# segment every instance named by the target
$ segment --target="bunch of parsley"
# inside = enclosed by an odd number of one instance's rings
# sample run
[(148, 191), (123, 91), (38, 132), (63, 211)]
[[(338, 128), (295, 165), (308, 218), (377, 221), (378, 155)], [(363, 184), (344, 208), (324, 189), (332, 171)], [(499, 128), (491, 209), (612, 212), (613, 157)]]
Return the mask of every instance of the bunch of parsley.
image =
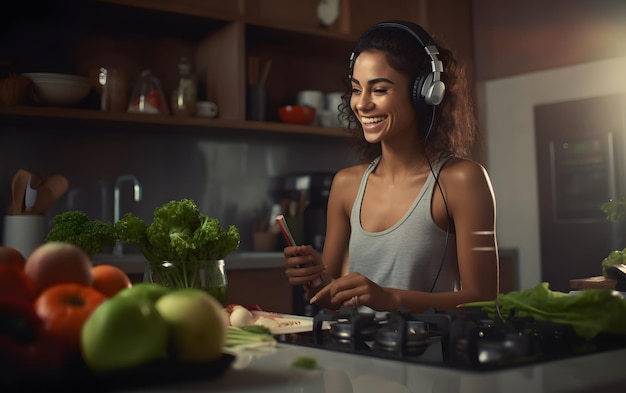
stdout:
[(126, 213), (114, 226), (117, 238), (123, 243), (136, 245), (149, 261), (159, 263), (165, 261), (207, 261), (224, 259), (231, 252), (238, 248), (240, 241), (240, 233), (234, 225), (230, 225), (227, 230), (222, 230), (219, 221), (201, 213), (193, 200), (187, 199), (169, 201), (154, 210), (152, 223), (147, 224), (140, 218), (131, 213)]
[(91, 258), (105, 247), (114, 245), (117, 237), (113, 225), (109, 222), (105, 222), (98, 220), (91, 220), (84, 212), (77, 210), (72, 210), (57, 214), (54, 218), (54, 224), (48, 233), (45, 240), (49, 242), (55, 241), (69, 243), (73, 244), (82, 250)]

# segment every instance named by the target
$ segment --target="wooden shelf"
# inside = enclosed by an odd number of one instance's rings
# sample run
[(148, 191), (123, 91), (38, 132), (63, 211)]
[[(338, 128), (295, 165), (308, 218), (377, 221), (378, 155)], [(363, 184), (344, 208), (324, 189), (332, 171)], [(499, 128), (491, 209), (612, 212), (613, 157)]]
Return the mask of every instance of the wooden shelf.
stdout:
[[(299, 90), (317, 90), (327, 93), (345, 90), (345, 77), (349, 55), (360, 32), (375, 20), (420, 19), (427, 1), (389, 0), (383, 4), (375, 0), (340, 0), (340, 17), (332, 26), (320, 26), (317, 16), (317, 1), (295, 2), (291, 0), (242, 0), (234, 1), (212, 0), (98, 0), (94, 2), (69, 0), (61, 6), (50, 5), (50, 15), (34, 19), (34, 23), (12, 25), (4, 42), (0, 41), (0, 51), (18, 72), (57, 72), (81, 75), (92, 75), (94, 70), (103, 65), (124, 70), (131, 87), (142, 71), (148, 68), (160, 79), (166, 98), (177, 86), (176, 72), (179, 59), (185, 57), (193, 59), (192, 70), (197, 76), (201, 92), (200, 99), (216, 102), (221, 110), (218, 119), (104, 112), (88, 109), (30, 106), (0, 107), (0, 124), (20, 127), (28, 124), (44, 131), (48, 125), (93, 126), (100, 129), (108, 127), (138, 129), (157, 128), (166, 132), (198, 132), (216, 135), (226, 129), (250, 134), (299, 135), (343, 138), (347, 133), (341, 129), (279, 123), (275, 108), (294, 103)], [(267, 122), (246, 121), (247, 58), (254, 56), (264, 61), (273, 60), (267, 84)], [(32, 19), (29, 15), (18, 13), (11, 16), (16, 21)], [(79, 108), (97, 108), (93, 103), (82, 103)]]
[(159, 115), (103, 112), (95, 110), (57, 107), (13, 106), (0, 106), (0, 122), (6, 125), (13, 124), (22, 125), (25, 121), (50, 123), (50, 121), (58, 121), (88, 123), (98, 122), (103, 126), (123, 125), (128, 128), (141, 128), (157, 126), (161, 126), (173, 131), (194, 129), (208, 133), (214, 132), (225, 129), (238, 130), (248, 132), (277, 133), (300, 135), (321, 136), (342, 138), (347, 136), (345, 130), (338, 128), (328, 128), (305, 125), (290, 124), (271, 122), (236, 121), (197, 117), (180, 117)]

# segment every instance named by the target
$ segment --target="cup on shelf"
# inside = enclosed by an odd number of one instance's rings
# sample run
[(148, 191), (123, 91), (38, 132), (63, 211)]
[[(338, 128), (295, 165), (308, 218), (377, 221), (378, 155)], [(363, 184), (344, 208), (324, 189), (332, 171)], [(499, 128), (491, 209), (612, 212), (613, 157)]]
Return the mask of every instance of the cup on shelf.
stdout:
[(305, 90), (297, 93), (297, 105), (304, 105), (314, 107), (318, 111), (323, 110), (325, 105), (325, 101), (323, 92), (315, 90)]
[(196, 107), (196, 116), (213, 118), (217, 117), (219, 113), (219, 109), (216, 103), (211, 101), (198, 101)]
[(325, 109), (321, 112), (320, 117), (320, 124), (324, 127), (340, 127), (343, 125), (340, 119), (338, 118), (339, 114), (339, 106), (342, 102), (343, 93), (338, 92), (325, 93)]
[(304, 90), (297, 93), (296, 101), (298, 105), (309, 106), (315, 108), (316, 114), (313, 124), (320, 124), (320, 117), (324, 110), (325, 104), (325, 100), (323, 91), (313, 90)]
[(344, 93), (340, 92), (329, 92), (331, 93), (326, 93), (325, 97), (326, 107), (327, 109), (336, 112), (334, 113), (339, 113), (338, 107), (342, 102), (342, 97)]

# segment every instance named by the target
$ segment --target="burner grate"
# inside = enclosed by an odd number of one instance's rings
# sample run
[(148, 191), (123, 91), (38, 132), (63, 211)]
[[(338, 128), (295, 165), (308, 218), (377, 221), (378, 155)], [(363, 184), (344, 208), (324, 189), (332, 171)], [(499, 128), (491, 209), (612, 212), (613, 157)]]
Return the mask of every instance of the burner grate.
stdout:
[[(626, 336), (601, 335), (591, 341), (586, 341), (575, 334), (571, 326), (512, 316), (505, 321), (498, 318), (491, 318), (481, 310), (468, 308), (451, 312), (437, 312), (433, 310), (419, 314), (413, 314), (403, 311), (378, 315), (363, 313), (351, 308), (342, 308), (336, 313), (321, 313), (313, 317), (313, 331), (280, 336), (279, 340), (293, 344), (414, 363), (473, 371), (494, 370), (527, 365), (626, 347)], [(327, 323), (330, 329), (323, 329)]]

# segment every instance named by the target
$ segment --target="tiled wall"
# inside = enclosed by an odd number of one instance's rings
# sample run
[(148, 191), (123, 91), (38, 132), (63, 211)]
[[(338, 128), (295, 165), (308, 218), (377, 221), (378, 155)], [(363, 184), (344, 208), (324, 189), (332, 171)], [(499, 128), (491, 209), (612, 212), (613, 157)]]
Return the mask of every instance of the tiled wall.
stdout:
[(189, 198), (195, 200), (203, 213), (219, 219), (223, 226), (234, 223), (242, 233), (241, 250), (252, 249), (252, 224), (262, 215), (269, 217), (269, 208), (276, 199), (281, 176), (288, 174), (306, 172), (332, 172), (356, 162), (354, 153), (343, 138), (317, 137), (202, 129), (198, 130), (143, 130), (97, 126), (78, 126), (73, 124), (65, 126), (54, 125), (47, 129), (24, 127), (0, 127), (0, 205), (9, 205), (11, 176), (19, 168), (39, 171), (45, 175), (60, 173), (68, 178), (71, 188), (46, 214), (48, 229), (55, 214), (72, 209), (84, 210), (91, 218), (112, 221), (114, 184), (119, 175), (134, 174), (141, 184), (143, 197), (140, 202), (133, 201), (132, 182), (121, 183), (121, 214), (130, 211), (150, 222), (154, 208), (172, 199)]

